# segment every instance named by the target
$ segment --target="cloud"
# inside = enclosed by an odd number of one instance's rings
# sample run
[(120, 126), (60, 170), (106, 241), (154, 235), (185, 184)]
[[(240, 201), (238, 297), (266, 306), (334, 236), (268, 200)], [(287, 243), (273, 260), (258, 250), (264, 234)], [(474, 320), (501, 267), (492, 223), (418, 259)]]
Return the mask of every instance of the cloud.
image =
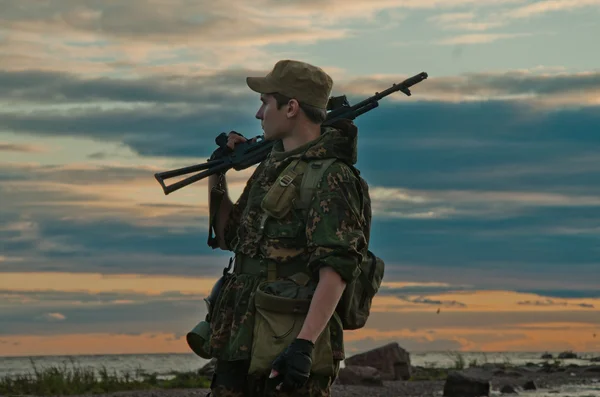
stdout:
[(389, 286), (384, 283), (378, 292), (379, 295), (392, 296), (406, 296), (413, 295), (436, 294), (440, 294), (459, 291), (465, 291), (472, 290), (471, 286), (442, 284), (443, 285), (410, 285), (398, 287)]
[(46, 313), (41, 317), (49, 321), (62, 321), (66, 320), (66, 316), (62, 315), (64, 314), (53, 312), (55, 313)]
[[(562, 298), (566, 299), (573, 298), (578, 298), (582, 299), (587, 298), (596, 298), (600, 297), (600, 291), (593, 289), (587, 289), (583, 288), (579, 289), (557, 289), (518, 289), (517, 292), (523, 292), (532, 293), (541, 296), (555, 298)], [(546, 300), (552, 302), (551, 298)]]
[[(597, 129), (600, 125), (597, 107), (587, 100), (600, 88), (598, 73), (567, 74), (540, 70), (477, 74), (429, 79), (414, 87), (415, 96), (409, 100), (397, 94), (387, 98), (374, 111), (359, 117), (359, 168), (370, 185), (374, 212), (372, 248), (390, 264), (389, 274), (402, 280), (404, 268), (416, 279), (436, 276), (438, 282), (457, 278), (441, 269), (479, 269), (488, 284), (496, 277), (504, 287), (518, 281), (517, 271), (534, 274), (538, 285), (548, 285), (554, 277), (586, 285), (598, 254), (594, 238), (598, 235), (599, 186), (590, 182), (600, 178)], [(164, 262), (176, 258), (170, 272), (196, 274), (204, 272), (195, 265), (200, 257), (215, 255), (205, 246), (207, 213), (206, 180), (166, 198), (153, 177), (153, 172), (167, 170), (165, 158), (185, 166), (204, 161), (214, 148), (214, 138), (220, 131), (237, 130), (250, 137), (260, 132), (243, 78), (250, 71), (239, 70), (193, 77), (172, 76), (153, 79), (96, 78), (64, 73), (2, 72), (2, 101), (11, 104), (2, 110), (0, 130), (11, 131), (10, 144), (29, 145), (40, 136), (45, 142), (75, 136), (91, 148), (77, 162), (47, 157), (41, 165), (36, 154), (27, 154), (27, 163), (0, 163), (0, 194), (7, 200), (0, 214), (5, 255), (22, 261), (3, 263), (15, 270), (25, 262), (32, 269), (120, 272), (126, 267), (155, 274), (164, 270)], [(337, 89), (348, 94), (352, 103), (404, 76), (377, 76), (342, 81)], [(574, 106), (538, 107), (535, 98), (579, 98)], [(84, 157), (99, 152), (98, 141), (133, 149), (126, 154), (108, 149), (92, 161)], [(228, 173), (232, 188), (239, 192), (252, 170)], [(576, 266), (572, 272), (560, 272), (563, 266)]]
[(576, 306), (586, 308), (594, 308), (593, 304), (584, 303), (580, 303), (576, 304), (565, 302), (558, 302), (551, 299), (544, 300), (537, 300), (533, 301), (529, 300), (516, 302), (520, 305), (531, 306)]
[[(75, 108), (62, 112), (40, 109), (35, 112), (5, 111), (0, 119), (0, 129), (8, 131), (46, 136), (66, 136), (75, 135), (123, 143), (144, 155), (208, 156), (214, 147), (214, 139), (220, 130), (237, 130), (248, 136), (259, 135), (259, 127), (253, 116), (256, 109), (247, 101), (250, 97), (233, 96), (226, 100), (216, 95), (212, 104), (151, 104), (103, 108), (99, 104), (94, 108)], [(533, 108), (506, 100), (472, 102), (453, 104), (441, 102), (406, 102), (395, 104), (392, 97), (372, 113), (377, 114), (378, 128), (395, 139), (402, 138), (402, 142), (418, 146), (420, 141), (439, 137), (440, 130), (445, 130), (445, 136), (458, 144), (466, 139), (485, 145), (496, 145), (499, 138), (515, 152), (525, 145), (537, 143), (534, 138), (542, 133), (550, 137), (568, 138), (563, 128), (566, 122), (576, 130), (591, 137), (589, 129), (598, 124), (595, 108), (586, 108), (584, 94), (579, 109), (547, 110)], [(591, 92), (599, 86), (597, 75), (591, 74), (572, 78), (572, 84), (565, 78), (547, 79), (534, 77), (520, 84), (508, 75), (505, 80), (476, 78), (472, 82), (474, 87), (482, 87), (479, 91), (473, 90), (471, 95), (484, 96), (497, 96), (539, 91), (540, 96), (569, 89), (580, 93), (585, 84)], [(407, 133), (406, 128), (396, 127), (399, 116), (406, 120), (404, 125), (418, 126), (420, 134)], [(457, 112), (461, 113), (470, 127), (454, 122), (446, 122)], [(359, 125), (369, 127), (373, 116), (367, 113), (358, 120)], [(375, 143), (385, 138), (381, 132), (365, 141)], [(121, 92), (110, 97), (113, 102), (128, 98)], [(437, 111), (438, 119), (423, 119), (424, 115)], [(75, 94), (85, 89), (72, 90), (72, 101), (83, 100)], [(358, 83), (350, 94), (358, 98), (356, 91), (362, 88)], [(146, 99), (150, 101), (159, 100), (155, 92)], [(558, 87), (554, 91), (543, 87), (544, 83)], [(477, 132), (484, 127), (488, 133), (483, 137)], [(183, 100), (176, 94), (164, 96), (177, 100)], [(445, 91), (441, 81), (441, 86), (432, 93)], [(39, 95), (34, 91), (31, 96), (44, 97), (43, 91)], [(209, 84), (204, 92), (212, 92)], [(229, 120), (225, 128), (222, 120)], [(88, 91), (87, 97), (91, 97), (93, 91)], [(546, 147), (553, 142), (543, 142)], [(461, 146), (465, 151), (472, 148)], [(506, 142), (509, 137), (514, 142)]]
[[(413, 277), (437, 277), (438, 282), (456, 278), (441, 269), (481, 269), (481, 273), (502, 269), (495, 274), (505, 287), (519, 278), (514, 273), (530, 274), (540, 283), (549, 283), (554, 278), (587, 284), (597, 257), (598, 214), (600, 188), (591, 182), (600, 177), (597, 165), (600, 143), (595, 132), (600, 124), (597, 108), (534, 110), (506, 101), (448, 103), (427, 101), (396, 103), (390, 101), (359, 119), (359, 168), (371, 187), (374, 215), (372, 248), (389, 263), (394, 263), (388, 273), (401, 280), (403, 268), (409, 267)], [(11, 227), (1, 232), (7, 257), (23, 258), (32, 269), (121, 271), (126, 264), (152, 273), (161, 272), (161, 261), (177, 256), (172, 272), (201, 272), (193, 265), (199, 256), (215, 254), (203, 245), (206, 240), (206, 191), (204, 181), (166, 198), (151, 174), (164, 166), (151, 157), (145, 164), (126, 167), (111, 157), (94, 164), (48, 165), (3, 165), (1, 193), (8, 200), (0, 217), (4, 225), (31, 225), (29, 229)], [(18, 133), (50, 138), (64, 134), (125, 143), (143, 155), (179, 156), (191, 164), (212, 152), (214, 135), (197, 131), (222, 131), (223, 119), (235, 124), (235, 115), (228, 110), (214, 109), (211, 121), (191, 112), (183, 115), (156, 107), (154, 112), (134, 108), (101, 112), (32, 113), (0, 118), (0, 122)], [(238, 191), (253, 170), (230, 174)], [(542, 81), (534, 80), (520, 86), (527, 90), (544, 90)], [(558, 78), (545, 81), (570, 86), (569, 79)], [(559, 271), (564, 266), (575, 266), (571, 272)], [(248, 126), (237, 130), (251, 136)], [(415, 271), (419, 266), (430, 269), (427, 273)], [(245, 116), (236, 113), (241, 125)], [(140, 154), (137, 161), (146, 162)]]
[(403, 348), (410, 352), (429, 351), (456, 351), (461, 349), (462, 345), (459, 341), (451, 339), (436, 339), (419, 336), (403, 336), (378, 338), (368, 337), (362, 339), (345, 342), (345, 347), (346, 357), (350, 357), (355, 354), (361, 353), (390, 343), (397, 343)]
[[(483, 32), (513, 24), (523, 19), (529, 19), (553, 12), (566, 12), (589, 8), (594, 8), (600, 5), (600, 0), (586, 0), (582, 1), (572, 0), (545, 0), (532, 2), (525, 5), (521, 2), (499, 4), (494, 4), (500, 7), (479, 7), (470, 12), (454, 10), (433, 15), (426, 19), (436, 28), (447, 31)], [(536, 35), (536, 33), (495, 32), (491, 33), (465, 34), (445, 38), (437, 41), (438, 44), (446, 45), (477, 44), (488, 43), (499, 40)], [(539, 34), (548, 34), (544, 32)]]
[(541, 1), (537, 1), (523, 6), (518, 7), (507, 12), (507, 17), (514, 18), (527, 18), (551, 12), (562, 11), (568, 11), (580, 8), (586, 8), (590, 7), (592, 8), (600, 6), (600, 1), (596, 0), (545, 0)]
[[(496, 20), (488, 16), (484, 22), (480, 22), (476, 21), (476, 14), (473, 12), (450, 12), (448, 13), (438, 14), (428, 18), (428, 21), (437, 27), (446, 30), (484, 31), (494, 28), (502, 26), (506, 23), (502, 21)], [(473, 39), (478, 36), (466, 35), (443, 40), (442, 39), (441, 44), (451, 44), (444, 41), (456, 41), (456, 44), (468, 44), (477, 43), (481, 42)], [(470, 40), (464, 40), (470, 36)], [(492, 39), (492, 37), (488, 37), (488, 39)], [(463, 40), (460, 39), (462, 36)]]
[(386, 332), (407, 328), (407, 324), (419, 329), (435, 329), (439, 331), (458, 328), (465, 329), (506, 329), (517, 328), (523, 325), (540, 323), (561, 322), (585, 323), (592, 326), (600, 324), (599, 318), (594, 311), (574, 311), (566, 310), (562, 311), (554, 310), (546, 312), (538, 311), (510, 312), (495, 311), (485, 312), (442, 311), (439, 315), (432, 311), (428, 311), (404, 311), (394, 315), (384, 312), (376, 312), (371, 314), (368, 324), (370, 329)]
[(449, 307), (467, 307), (467, 305), (461, 302), (454, 300), (449, 301), (447, 300), (443, 301), (443, 300), (430, 299), (425, 297), (411, 298), (404, 296), (400, 296), (399, 298), (407, 301), (412, 303), (429, 305)]
[(133, 0), (126, 3), (109, 5), (92, 0), (46, 4), (34, 10), (21, 9), (8, 2), (3, 5), (3, 14), (0, 18), (5, 31), (3, 66), (12, 70), (39, 67), (49, 70), (69, 69), (94, 74), (118, 71), (122, 73), (159, 72), (176, 69), (194, 73), (205, 67), (226, 67), (242, 64), (262, 65), (273, 55), (262, 50), (265, 45), (295, 43), (304, 44), (347, 37), (351, 31), (343, 25), (349, 18), (373, 24), (372, 20), (376, 12), (398, 8), (398, 3), (389, 1), (371, 1), (368, 6), (358, 1), (344, 2), (342, 9), (339, 2), (292, 4), (268, 1), (257, 2), (252, 5), (239, 0), (222, 3), (197, 2), (178, 0), (165, 7), (162, 2)]
[[(84, 110), (84, 105), (94, 110), (104, 107), (110, 102), (115, 103), (110, 107), (136, 110), (155, 109), (154, 104), (173, 105), (189, 105), (213, 108), (217, 105), (231, 105), (243, 111), (250, 111), (250, 102), (258, 97), (246, 87), (245, 76), (267, 74), (267, 69), (231, 69), (204, 73), (203, 75), (177, 75), (130, 78), (92, 77), (63, 72), (23, 71), (0, 71), (0, 86), (4, 87), (0, 98), (9, 102), (23, 101), (38, 109), (41, 104), (52, 104), (63, 103)], [(554, 99), (558, 106), (562, 96), (568, 95), (569, 104), (578, 98), (581, 105), (590, 104), (600, 89), (600, 72), (565, 73), (540, 70), (515, 70), (506, 72), (468, 73), (456, 76), (432, 76), (411, 89), (417, 94), (409, 102), (424, 100), (471, 101), (491, 99), (504, 100), (508, 98), (522, 100), (526, 103)], [(374, 92), (390, 85), (390, 80), (399, 82), (409, 76), (397, 75), (376, 75), (356, 78), (343, 77), (335, 81), (336, 94), (347, 94), (358, 100), (362, 96), (371, 96)], [(399, 94), (394, 94), (384, 99), (385, 103), (396, 100), (407, 101)], [(186, 108), (180, 107), (179, 112)]]
[[(446, 45), (469, 44), (480, 44), (489, 43), (504, 39), (509, 39), (533, 35), (530, 33), (480, 33), (478, 34), (468, 34), (450, 37), (436, 41), (435, 44)], [(481, 25), (477, 26), (471, 26), (471, 30), (484, 30), (488, 28), (488, 25)]]
[[(413, 0), (400, 2), (391, 0), (353, 1), (330, 0), (326, 1), (284, 2), (266, 0), (249, 3), (239, 0), (217, 3), (175, 0), (167, 7), (159, 0), (132, 0), (122, 4), (107, 4), (93, 0), (69, 1), (42, 4), (34, 10), (23, 9), (11, 2), (4, 2), (0, 22), (2, 35), (0, 63), (7, 70), (41, 69), (49, 71), (70, 70), (91, 75), (108, 75), (135, 76), (141, 74), (169, 74), (175, 72), (187, 74), (201, 74), (210, 69), (235, 68), (241, 65), (262, 68), (268, 67), (278, 58), (289, 55), (288, 48), (282, 49), (276, 46), (309, 45), (335, 40), (353, 39), (367, 31), (371, 34), (377, 31), (387, 34), (390, 29), (409, 23), (412, 17), (419, 18), (422, 12), (447, 12), (448, 16), (438, 14), (432, 22), (435, 28), (480, 32), (501, 27), (513, 20), (555, 9), (563, 10), (595, 6), (597, 1), (548, 1), (524, 6), (517, 0), (476, 1), (472, 0)], [(448, 43), (480, 43), (513, 37), (513, 32), (504, 31), (480, 35), (458, 35)], [(476, 7), (477, 15), (465, 14), (465, 7)]]
[(32, 153), (36, 153), (43, 152), (45, 149), (41, 147), (33, 145), (22, 144), (0, 143), (0, 152), (4, 151), (7, 152), (15, 152)]
[[(597, 96), (600, 91), (600, 73), (594, 71), (577, 73), (566, 73), (560, 70), (555, 71), (542, 69), (514, 70), (501, 72), (467, 73), (455, 76), (432, 76), (411, 89), (417, 94), (408, 103), (425, 100), (456, 102), (476, 102), (492, 100), (502, 102), (509, 100), (526, 107), (525, 111), (551, 109), (575, 106), (598, 105)], [(360, 95), (370, 96), (374, 92), (389, 84), (389, 81), (401, 81), (408, 76), (389, 75), (381, 76), (372, 76), (362, 77), (336, 83), (336, 89), (342, 92), (351, 94), (352, 99)], [(383, 101), (399, 101), (403, 103), (407, 100), (397, 95), (391, 95)]]

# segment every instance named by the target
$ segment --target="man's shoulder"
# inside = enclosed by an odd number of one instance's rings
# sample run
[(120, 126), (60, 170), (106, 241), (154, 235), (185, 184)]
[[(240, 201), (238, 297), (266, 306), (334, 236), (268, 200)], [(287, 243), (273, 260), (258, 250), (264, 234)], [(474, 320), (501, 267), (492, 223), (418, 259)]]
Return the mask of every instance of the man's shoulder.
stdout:
[(356, 168), (342, 160), (338, 159), (331, 164), (323, 173), (321, 180), (321, 189), (327, 191), (333, 191), (340, 188), (340, 184), (356, 184), (359, 180), (359, 172)]
[(345, 160), (336, 159), (336, 161), (331, 164), (325, 172), (326, 175), (331, 175), (337, 177), (338, 179), (350, 182), (357, 180), (360, 173), (354, 166), (344, 161)]

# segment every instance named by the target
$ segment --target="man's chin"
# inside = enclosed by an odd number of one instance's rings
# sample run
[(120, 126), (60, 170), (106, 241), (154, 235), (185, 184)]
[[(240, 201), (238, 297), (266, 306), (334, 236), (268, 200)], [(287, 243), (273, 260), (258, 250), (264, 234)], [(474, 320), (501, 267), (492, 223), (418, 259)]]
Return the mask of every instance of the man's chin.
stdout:
[(276, 138), (272, 137), (274, 136), (265, 132), (263, 132), (263, 136), (265, 141), (269, 141), (276, 140)]

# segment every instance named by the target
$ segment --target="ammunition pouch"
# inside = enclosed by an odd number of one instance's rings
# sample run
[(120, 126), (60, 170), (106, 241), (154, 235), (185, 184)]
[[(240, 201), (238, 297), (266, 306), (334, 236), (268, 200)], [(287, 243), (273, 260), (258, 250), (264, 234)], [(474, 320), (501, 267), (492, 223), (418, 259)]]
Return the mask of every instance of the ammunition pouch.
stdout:
[(261, 208), (267, 215), (277, 219), (283, 218), (294, 208), (294, 204), (298, 197), (298, 187), (294, 182), (298, 176), (304, 173), (307, 163), (303, 161), (297, 160), (290, 163), (273, 184), (261, 202)]
[[(284, 351), (299, 334), (309, 309), (316, 285), (309, 282), (308, 276), (295, 275), (295, 277), (272, 282), (266, 281), (260, 284), (254, 296), (255, 321), (254, 325), (252, 351), (249, 374), (265, 375), (269, 373), (274, 359)], [(316, 341), (312, 356), (312, 364), (311, 373), (331, 377), (336, 374), (336, 364), (333, 359), (333, 355), (328, 324)]]

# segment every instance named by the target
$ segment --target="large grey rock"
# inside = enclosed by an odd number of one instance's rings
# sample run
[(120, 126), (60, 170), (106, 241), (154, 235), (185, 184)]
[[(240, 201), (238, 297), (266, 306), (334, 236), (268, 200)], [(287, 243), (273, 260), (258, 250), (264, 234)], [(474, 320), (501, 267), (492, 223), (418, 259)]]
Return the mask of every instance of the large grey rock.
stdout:
[(490, 375), (483, 371), (466, 370), (464, 371), (453, 371), (449, 373), (444, 385), (443, 396), (446, 397), (474, 397), (489, 396), (490, 388)]
[(368, 366), (346, 366), (345, 368), (341, 368), (337, 378), (336, 383), (344, 385), (354, 385), (377, 386), (383, 386), (383, 383), (380, 372), (376, 368)]
[(378, 369), (381, 375), (381, 380), (408, 380), (411, 376), (411, 371), (410, 356), (408, 352), (400, 347), (397, 343), (391, 343), (375, 349), (349, 357), (345, 361), (345, 366), (369, 366)]

